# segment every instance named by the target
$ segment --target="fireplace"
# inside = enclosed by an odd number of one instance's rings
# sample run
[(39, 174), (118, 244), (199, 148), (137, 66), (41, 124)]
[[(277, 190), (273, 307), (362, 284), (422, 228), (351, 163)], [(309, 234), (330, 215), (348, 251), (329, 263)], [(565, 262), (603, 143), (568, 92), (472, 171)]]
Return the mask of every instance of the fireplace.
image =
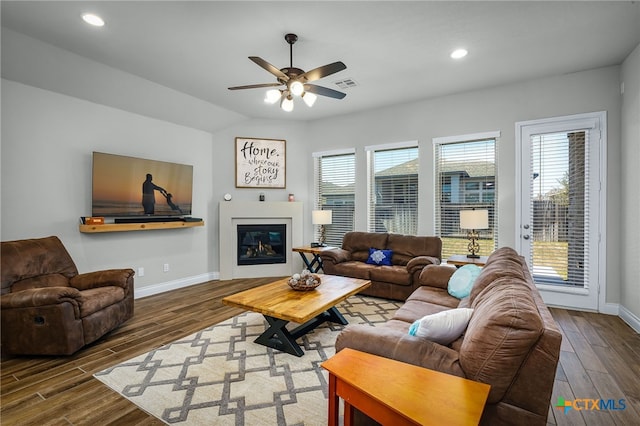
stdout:
[(286, 224), (261, 224), (245, 225), (237, 224), (237, 265), (256, 265), (286, 263), (286, 255), (287, 251), (286, 244)]
[[(301, 202), (275, 201), (224, 201), (219, 204), (219, 256), (220, 280), (228, 280), (238, 278), (249, 278), (282, 277), (301, 271), (303, 267), (300, 257), (293, 254), (292, 248), (304, 245), (303, 207)], [(286, 261), (282, 263), (238, 265), (238, 258), (239, 237), (237, 229), (238, 225), (282, 225), (286, 225), (286, 235), (282, 237), (283, 244), (283, 256)]]

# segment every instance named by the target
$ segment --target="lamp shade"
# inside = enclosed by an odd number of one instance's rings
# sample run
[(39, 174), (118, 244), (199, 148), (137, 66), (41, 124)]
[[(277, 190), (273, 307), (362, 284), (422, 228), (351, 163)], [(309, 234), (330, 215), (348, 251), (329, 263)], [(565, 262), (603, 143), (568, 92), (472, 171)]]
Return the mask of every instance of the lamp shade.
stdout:
[(313, 210), (312, 213), (312, 224), (317, 225), (325, 225), (332, 224), (332, 210)]
[(488, 210), (485, 209), (481, 210), (460, 210), (460, 229), (472, 229), (476, 230), (481, 229), (488, 229)]
[(283, 97), (281, 103), (281, 109), (287, 112), (291, 112), (293, 110), (294, 106), (293, 100), (290, 94), (286, 97)]
[(300, 96), (302, 95), (304, 91), (304, 87), (302, 83), (298, 81), (294, 81), (290, 86), (290, 90), (293, 95)]
[(281, 91), (277, 89), (271, 89), (266, 92), (265, 97), (265, 102), (271, 104), (273, 104), (280, 100), (282, 95)]
[(312, 107), (314, 104), (317, 98), (318, 97), (314, 94), (309, 92), (305, 92), (302, 94), (302, 98), (305, 103), (308, 107)]

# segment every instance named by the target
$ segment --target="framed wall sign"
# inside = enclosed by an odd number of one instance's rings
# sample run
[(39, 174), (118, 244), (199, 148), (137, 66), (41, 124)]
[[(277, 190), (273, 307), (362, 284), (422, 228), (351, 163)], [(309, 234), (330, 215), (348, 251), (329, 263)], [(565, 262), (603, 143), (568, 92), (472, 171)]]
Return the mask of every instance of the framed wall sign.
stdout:
[(286, 188), (286, 140), (245, 138), (236, 137), (235, 142), (236, 187), (241, 188)]

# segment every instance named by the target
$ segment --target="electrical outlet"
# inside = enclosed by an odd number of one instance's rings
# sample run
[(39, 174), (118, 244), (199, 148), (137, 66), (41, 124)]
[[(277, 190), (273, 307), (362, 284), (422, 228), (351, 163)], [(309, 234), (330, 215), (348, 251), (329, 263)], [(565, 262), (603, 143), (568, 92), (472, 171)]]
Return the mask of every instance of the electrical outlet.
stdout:
[(169, 264), (167, 263), (166, 262), (163, 266), (163, 272), (169, 272)]
[(140, 277), (143, 277), (144, 275), (144, 267), (140, 267), (139, 266), (138, 271), (137, 275)]

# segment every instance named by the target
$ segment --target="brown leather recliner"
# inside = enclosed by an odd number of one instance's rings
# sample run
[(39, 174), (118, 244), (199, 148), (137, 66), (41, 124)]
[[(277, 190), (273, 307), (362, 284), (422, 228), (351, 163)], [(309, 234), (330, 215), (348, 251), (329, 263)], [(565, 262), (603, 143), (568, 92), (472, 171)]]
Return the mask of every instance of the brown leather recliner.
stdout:
[(2, 354), (41, 355), (69, 355), (112, 330), (133, 316), (134, 304), (133, 269), (115, 269), (79, 274), (75, 264), (60, 240), (54, 236), (44, 238), (1, 242), (1, 289), (0, 304)]

